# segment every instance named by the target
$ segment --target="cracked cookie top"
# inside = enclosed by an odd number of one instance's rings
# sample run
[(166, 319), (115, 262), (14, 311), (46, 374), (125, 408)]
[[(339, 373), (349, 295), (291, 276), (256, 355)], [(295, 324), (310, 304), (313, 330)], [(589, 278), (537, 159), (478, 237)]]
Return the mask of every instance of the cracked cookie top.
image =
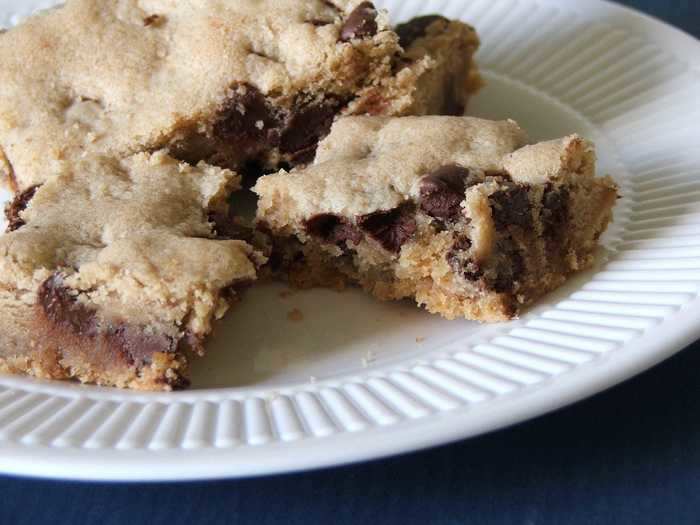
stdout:
[(47, 317), (71, 325), (88, 315), (91, 326), (120, 326), (148, 327), (148, 334), (160, 333), (176, 342), (186, 336), (197, 338), (208, 334), (213, 321), (224, 314), (229, 305), (229, 290), (256, 279), (256, 267), (263, 261), (246, 242), (219, 238), (216, 233), (213, 218), (227, 215), (229, 193), (238, 186), (238, 177), (230, 171), (205, 166), (193, 167), (181, 164), (162, 153), (136, 155), (121, 161), (100, 157), (90, 157), (50, 177), (44, 184), (18, 196), (7, 210), (10, 231), (0, 238), (0, 304), (22, 306), (41, 305)]
[(400, 118), (352, 117), (339, 120), (334, 126), (330, 135), (320, 144), (315, 163), (306, 169), (262, 177), (254, 190), (263, 197), (260, 203), (261, 213), (276, 216), (288, 215), (283, 221), (299, 224), (307, 217), (322, 211), (343, 216), (357, 216), (395, 208), (410, 200), (440, 208), (438, 214), (454, 211), (464, 199), (464, 181), (459, 180), (455, 200), (443, 203), (435, 203), (436, 185), (445, 186), (439, 194), (455, 193), (448, 173), (444, 179), (422, 180), (452, 166), (461, 167), (475, 175), (503, 172), (507, 156), (526, 145), (525, 134), (514, 121), (495, 122), (465, 117), (406, 117)]

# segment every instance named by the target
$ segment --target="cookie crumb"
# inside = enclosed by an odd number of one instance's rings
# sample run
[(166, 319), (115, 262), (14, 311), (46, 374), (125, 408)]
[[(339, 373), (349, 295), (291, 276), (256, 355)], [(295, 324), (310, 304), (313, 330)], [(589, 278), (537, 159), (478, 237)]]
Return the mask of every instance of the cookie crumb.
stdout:
[(284, 290), (280, 292), (279, 292), (278, 296), (283, 299), (285, 299), (290, 297), (293, 295), (293, 291), (291, 290)]
[(421, 336), (417, 337), (416, 338), (416, 343), (420, 344), (424, 342), (425, 342), (426, 338)]
[(304, 320), (304, 316), (302, 311), (297, 308), (291, 310), (287, 315), (288, 320), (294, 322), (300, 322)]

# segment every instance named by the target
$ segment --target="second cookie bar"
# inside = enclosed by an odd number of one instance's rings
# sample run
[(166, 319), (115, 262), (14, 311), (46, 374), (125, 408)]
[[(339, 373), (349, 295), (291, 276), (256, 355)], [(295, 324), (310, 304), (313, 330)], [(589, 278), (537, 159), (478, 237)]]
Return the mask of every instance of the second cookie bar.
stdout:
[(298, 286), (335, 285), (345, 282), (357, 283), (377, 297), (386, 300), (412, 298), (432, 312), (451, 319), (460, 317), (482, 321), (499, 321), (515, 318), (523, 307), (565, 282), (572, 273), (592, 265), (598, 239), (610, 223), (618, 189), (610, 177), (595, 177), (595, 156), (592, 144), (575, 135), (529, 146), (524, 132), (512, 121), (495, 122), (465, 117), (416, 117), (394, 118), (351, 117), (337, 122), (328, 138), (321, 143), (315, 164), (309, 168), (262, 177), (253, 190), (259, 195), (258, 226), (274, 238), (276, 269)]

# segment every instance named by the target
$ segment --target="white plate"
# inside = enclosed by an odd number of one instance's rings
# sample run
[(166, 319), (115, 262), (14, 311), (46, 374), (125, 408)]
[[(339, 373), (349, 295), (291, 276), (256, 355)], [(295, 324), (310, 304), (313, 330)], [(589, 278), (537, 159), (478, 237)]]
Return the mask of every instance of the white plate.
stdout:
[[(689, 36), (629, 10), (593, 0), (503, 0), (423, 1), (389, 0), (383, 3), (399, 19), (435, 11), (476, 24), (485, 44), (479, 58), (489, 84), (470, 109), (479, 116), (517, 119), (538, 140), (577, 131), (594, 139), (600, 148), (600, 171), (615, 174), (624, 192), (598, 268), (579, 277), (514, 323), (493, 326), (443, 321), (403, 304), (377, 304), (359, 293), (319, 291), (280, 297), (280, 287), (255, 288), (219, 332), (208, 357), (195, 364), (193, 391), (170, 394), (144, 394), (0, 376), (0, 472), (49, 477), (110, 480), (177, 480), (259, 475), (334, 465), (404, 452), (465, 438), (531, 418), (603, 390), (654, 365), (700, 336), (700, 191), (700, 44)], [(0, 0), (0, 23), (9, 24), (43, 3), (24, 0)], [(294, 307), (303, 311), (304, 321), (292, 322), (286, 316)]]

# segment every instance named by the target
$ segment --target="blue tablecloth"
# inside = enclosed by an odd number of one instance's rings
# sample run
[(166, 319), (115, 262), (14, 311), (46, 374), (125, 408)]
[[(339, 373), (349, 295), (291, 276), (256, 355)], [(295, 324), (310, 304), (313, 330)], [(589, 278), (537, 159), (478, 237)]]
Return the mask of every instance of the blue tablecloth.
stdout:
[[(239, 481), (172, 485), (120, 485), (64, 483), (0, 478), (0, 525), (47, 523), (119, 525), (158, 525), (238, 523), (263, 524), (398, 523), (559, 525), (574, 524), (700, 524), (700, 342), (665, 364), (606, 393), (559, 412), (498, 433), (425, 452), (361, 465), (296, 475)], [(625, 0), (625, 4), (642, 9), (700, 36), (700, 2), (696, 0), (665, 2), (658, 0)]]

